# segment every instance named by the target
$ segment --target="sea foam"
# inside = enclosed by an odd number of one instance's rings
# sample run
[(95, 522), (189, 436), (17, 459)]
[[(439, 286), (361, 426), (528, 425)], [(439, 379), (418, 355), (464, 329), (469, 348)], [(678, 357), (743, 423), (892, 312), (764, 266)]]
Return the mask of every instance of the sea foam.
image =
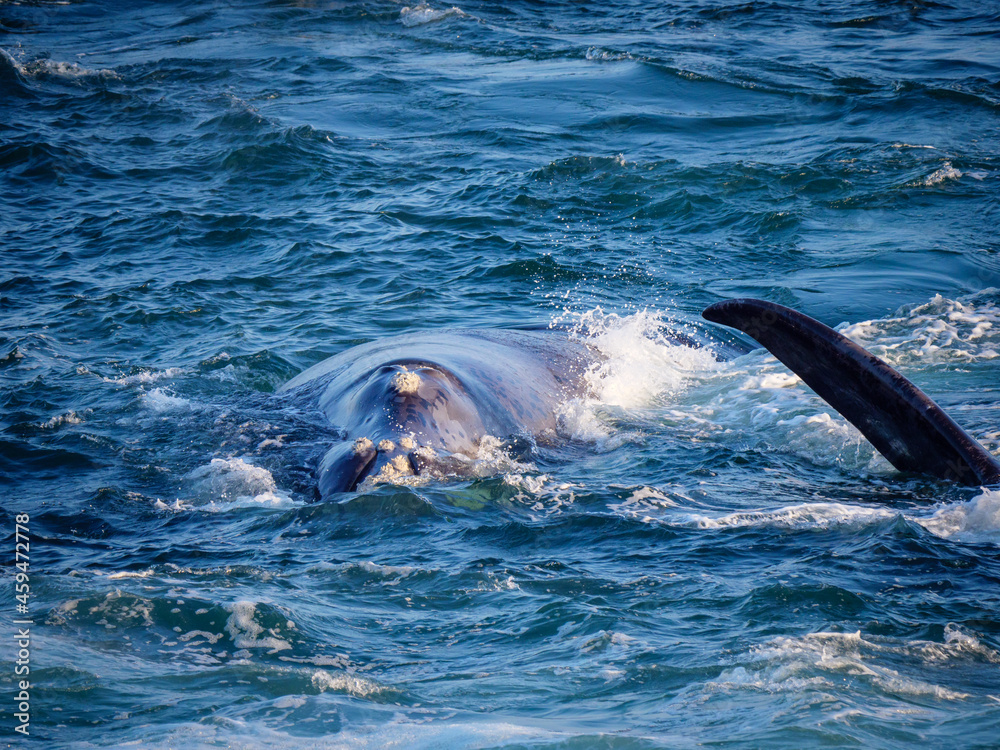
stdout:
[(466, 14), (459, 8), (454, 6), (446, 9), (435, 9), (424, 3), (422, 3), (414, 7), (406, 6), (401, 9), (399, 20), (404, 26), (411, 27), (420, 26), (454, 16), (465, 16)]
[(173, 506), (161, 503), (159, 507), (177, 510), (190, 510), (197, 507), (203, 510), (218, 511), (239, 507), (263, 507), (280, 508), (295, 507), (302, 504), (278, 487), (271, 472), (242, 458), (215, 458), (208, 464), (197, 468), (186, 476), (190, 487), (191, 499), (178, 502)]

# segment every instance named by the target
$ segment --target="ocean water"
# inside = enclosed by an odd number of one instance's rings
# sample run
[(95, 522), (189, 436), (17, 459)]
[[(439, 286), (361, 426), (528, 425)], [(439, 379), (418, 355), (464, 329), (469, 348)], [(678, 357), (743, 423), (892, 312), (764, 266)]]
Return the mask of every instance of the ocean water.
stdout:
[[(1000, 454), (1000, 15), (986, 3), (907, 1), (432, 2), (35, 2), (0, 2), (0, 492), (6, 555), (0, 618), (14, 632), (14, 519), (30, 516), (31, 738), (15, 734), (14, 639), (6, 637), (0, 673), (4, 741), (56, 748), (376, 748), (997, 747), (1000, 739), (1000, 491), (899, 474), (784, 367), (760, 350), (725, 360), (671, 343), (667, 329), (732, 343), (741, 339), (698, 321), (703, 306), (736, 295), (787, 303), (840, 329), (912, 377), (993, 453)], [(587, 398), (563, 404), (560, 440), (515, 457), (488, 445), (477, 478), (375, 489), (315, 502), (313, 465), (339, 433), (320, 416), (273, 393), (299, 371), (355, 344), (416, 329), (564, 325), (605, 354)]]

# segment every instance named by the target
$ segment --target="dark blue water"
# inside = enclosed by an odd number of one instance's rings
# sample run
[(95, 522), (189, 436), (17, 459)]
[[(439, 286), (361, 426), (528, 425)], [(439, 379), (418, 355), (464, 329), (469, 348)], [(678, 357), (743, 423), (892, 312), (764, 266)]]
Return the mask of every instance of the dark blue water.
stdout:
[[(992, 452), (1000, 453), (1000, 155), (1000, 15), (980, 2), (465, 2), (461, 3), (303, 2), (0, 3), (0, 483), (7, 554), (0, 620), (14, 619), (14, 515), (31, 515), (32, 739), (51, 747), (608, 747), (996, 746), (1000, 732), (1000, 493), (899, 474), (781, 365), (758, 351), (727, 362), (669, 343), (665, 327), (717, 335), (697, 321), (705, 304), (743, 294), (792, 305), (843, 330), (911, 376)], [(371, 489), (315, 503), (313, 465), (336, 435), (318, 412), (292, 407), (272, 392), (301, 370), (352, 345), (411, 330), (538, 325), (560, 320), (607, 355), (585, 399), (562, 405), (560, 439), (517, 456), (486, 445), (477, 478)], [(4, 736), (14, 738), (14, 646), (8, 641), (1, 670)]]

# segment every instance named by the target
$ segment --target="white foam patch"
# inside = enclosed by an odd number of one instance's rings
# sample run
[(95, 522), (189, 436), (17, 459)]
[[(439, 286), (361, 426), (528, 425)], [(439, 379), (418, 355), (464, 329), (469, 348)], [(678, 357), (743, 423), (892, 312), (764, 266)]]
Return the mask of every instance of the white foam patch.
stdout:
[(657, 507), (673, 507), (678, 504), (672, 499), (659, 490), (651, 487), (643, 487), (635, 491), (626, 499), (625, 503), (630, 504), (651, 503)]
[[(921, 305), (900, 308), (893, 317), (866, 321), (843, 327), (842, 333), (893, 365), (915, 360), (925, 363), (988, 360), (1000, 358), (1000, 309), (992, 302), (976, 299), (964, 302), (948, 299), (937, 293), (931, 301)], [(982, 294), (993, 296), (998, 290), (986, 289)]]
[[(529, 472), (535, 469), (534, 465), (529, 462), (521, 462), (511, 457), (507, 450), (506, 442), (497, 437), (490, 435), (484, 435), (480, 440), (477, 446), (475, 455), (469, 457), (468, 465), (463, 467), (463, 476), (483, 478), (520, 472)], [(461, 457), (459, 453), (454, 456)]]
[(92, 617), (99, 615), (100, 617), (95, 624), (102, 625), (126, 626), (139, 625), (150, 627), (154, 625), (153, 616), (155, 606), (153, 601), (139, 596), (116, 589), (106, 594), (104, 600), (98, 604), (87, 609), (87, 615)]
[(303, 696), (283, 696), (273, 701), (272, 705), (276, 708), (288, 708), (293, 709), (300, 708), (307, 703), (307, 699)]
[(718, 364), (711, 352), (675, 343), (664, 333), (665, 323), (663, 313), (646, 310), (623, 316), (596, 308), (580, 314), (568, 313), (554, 321), (554, 325), (568, 324), (571, 334), (598, 352), (601, 357), (584, 373), (589, 395), (561, 404), (557, 412), (559, 433), (569, 438), (593, 443), (598, 451), (613, 450), (625, 443), (642, 440), (638, 433), (613, 429), (607, 424), (608, 411), (660, 408), (676, 403), (684, 392), (708, 372), (714, 371)]
[(287, 436), (285, 433), (271, 438), (267, 438), (258, 443), (256, 450), (260, 451), (267, 448), (279, 448), (284, 446), (284, 441)]
[(621, 502), (608, 506), (611, 511), (646, 523), (684, 526), (707, 530), (754, 528), (823, 529), (842, 527), (861, 529), (900, 517), (919, 525), (935, 536), (963, 542), (1000, 544), (1000, 491), (984, 488), (980, 494), (968, 501), (944, 505), (929, 512), (905, 512), (877, 506), (861, 506), (832, 502), (803, 503), (772, 509), (754, 509), (735, 512), (692, 512), (681, 508), (678, 503), (658, 490), (643, 488)]
[(954, 168), (950, 162), (946, 161), (943, 166), (924, 179), (923, 186), (933, 186), (941, 183), (947, 180), (952, 180), (961, 178), (964, 174), (959, 170)]
[(154, 502), (154, 507), (158, 510), (168, 510), (174, 512), (184, 512), (194, 510), (194, 506), (192, 504), (176, 499), (171, 503), (166, 502), (158, 498)]
[(155, 388), (150, 391), (143, 393), (141, 397), (143, 405), (148, 409), (156, 413), (162, 413), (172, 411), (180, 411), (190, 409), (192, 406), (191, 402), (187, 399), (169, 394), (160, 388)]
[(66, 425), (70, 425), (81, 424), (84, 420), (76, 411), (69, 411), (67, 413), (55, 416), (39, 424), (40, 429), (54, 429)]
[(925, 304), (900, 308), (893, 316), (884, 319), (865, 321), (841, 327), (839, 331), (894, 366), (916, 361), (925, 364), (990, 360), (1000, 357), (1000, 308), (985, 298), (997, 296), (998, 290), (991, 287), (968, 301), (949, 300), (938, 294)]
[(1000, 543), (1000, 490), (984, 489), (980, 495), (966, 502), (949, 505), (936, 510), (930, 518), (914, 518), (913, 520), (937, 536), (965, 542), (981, 542)]
[[(359, 723), (346, 726), (335, 734), (309, 737), (308, 746), (320, 750), (383, 750), (398, 748), (410, 748), (414, 750), (439, 750), (443, 748), (489, 748), (509, 744), (563, 743), (574, 735), (533, 726), (482, 718), (474, 721), (441, 718), (431, 709), (413, 708), (377, 725), (366, 726)], [(173, 725), (164, 736), (163, 731), (142, 740), (142, 747), (161, 748), (222, 746), (235, 750), (247, 750), (263, 748), (301, 748), (304, 744), (300, 733), (290, 734), (274, 727), (273, 723), (255, 722), (231, 719), (223, 726), (201, 723)]]
[(310, 664), (315, 666), (328, 667), (333, 667), (337, 669), (346, 670), (349, 665), (349, 657), (345, 654), (338, 654), (331, 656), (324, 655), (308, 657), (295, 657), (283, 655), (278, 657), (280, 661), (302, 664)]
[(515, 498), (525, 499), (527, 497), (524, 493), (532, 495), (539, 495), (543, 493), (551, 481), (551, 477), (545, 474), (537, 475), (511, 473), (503, 475), (504, 483), (511, 487), (516, 488), (522, 491)]
[(579, 646), (580, 650), (585, 653), (596, 652), (602, 652), (618, 650), (624, 652), (628, 651), (634, 647), (639, 641), (634, 637), (621, 632), (601, 630), (595, 635), (589, 638)]
[[(630, 60), (634, 58), (628, 52), (616, 52), (593, 46), (588, 48), (585, 54), (585, 58), (590, 61), (615, 61)], [(621, 162), (624, 164), (624, 160)]]
[(413, 7), (405, 6), (400, 11), (399, 21), (406, 27), (415, 27), (442, 20), (451, 17), (464, 17), (468, 15), (459, 8), (454, 6), (446, 9), (435, 9), (424, 3)]
[(533, 520), (540, 520), (560, 513), (574, 504), (577, 486), (571, 483), (554, 483), (550, 475), (528, 475), (507, 473), (503, 477), (504, 483), (518, 490), (517, 494), (510, 498), (512, 502), (522, 504)]
[(161, 371), (151, 370), (146, 370), (130, 375), (113, 378), (101, 377), (104, 382), (122, 386), (137, 384), (150, 384), (162, 379), (166, 379), (175, 378), (185, 373), (184, 368), (172, 367)]
[(723, 671), (718, 678), (707, 683), (708, 688), (733, 690), (747, 688), (770, 692), (780, 692), (785, 691), (798, 692), (810, 687), (829, 687), (829, 683), (822, 677), (795, 677), (796, 670), (792, 668), (778, 667), (771, 669), (749, 670), (744, 667), (736, 667), (730, 670)]
[(183, 633), (178, 636), (178, 641), (185, 643), (192, 641), (195, 639), (202, 639), (191, 645), (199, 645), (205, 642), (213, 645), (223, 638), (223, 633), (212, 633), (207, 631), (196, 630)]
[(379, 578), (392, 579), (404, 578), (422, 570), (413, 566), (396, 566), (376, 563), (371, 561), (356, 561), (358, 562), (337, 563), (321, 562), (311, 566), (306, 570), (310, 572), (322, 571), (353, 572), (362, 572)]
[(277, 627), (266, 630), (255, 621), (256, 603), (247, 601), (238, 601), (226, 607), (231, 613), (226, 623), (225, 628), (237, 649), (267, 649), (269, 654), (273, 654), (283, 650), (291, 649), (291, 644), (280, 637)]
[[(147, 578), (154, 575), (154, 570), (151, 568), (140, 571), (124, 571), (108, 573), (106, 575), (111, 580), (135, 578)], [(102, 571), (92, 571), (96, 577), (106, 574)]]
[(412, 566), (396, 566), (380, 564), (369, 561), (362, 561), (354, 563), (349, 563), (344, 567), (357, 569), (375, 575), (385, 577), (406, 577), (419, 570)]
[(29, 78), (36, 77), (40, 75), (58, 77), (68, 79), (76, 79), (88, 77), (119, 78), (119, 76), (115, 71), (106, 69), (92, 69), (86, 68), (76, 63), (56, 61), (49, 59), (40, 59), (27, 62), (23, 62), (5, 50), (0, 49), (0, 56), (4, 59), (23, 76)]
[(685, 428), (691, 430), (691, 440), (727, 443), (741, 450), (789, 453), (805, 457), (817, 465), (842, 468), (853, 473), (893, 471), (891, 467), (850, 423), (846, 421), (774, 358), (763, 350), (758, 350), (729, 362), (718, 363), (714, 369), (706, 371), (700, 384), (692, 387), (686, 399), (672, 410), (671, 415)]
[(704, 529), (771, 527), (806, 528), (827, 528), (841, 526), (863, 527), (896, 517), (899, 513), (876, 507), (855, 506), (839, 503), (804, 503), (771, 510), (756, 510), (714, 515), (698, 513), (688, 513), (678, 514), (682, 524)]
[(956, 623), (948, 623), (944, 628), (944, 643), (928, 641), (912, 641), (908, 647), (909, 652), (918, 657), (926, 664), (952, 664), (961, 660), (983, 661), (994, 664), (1000, 664), (1000, 652), (983, 643), (975, 636), (964, 631)]
[[(969, 647), (959, 633), (943, 644), (921, 641), (898, 643), (867, 640), (859, 632), (849, 633), (818, 632), (799, 637), (779, 637), (753, 648), (746, 654), (736, 659), (740, 666), (723, 671), (717, 679), (709, 683), (711, 688), (728, 690), (748, 688), (770, 692), (795, 692), (810, 688), (825, 690), (838, 686), (865, 684), (879, 692), (896, 696), (930, 696), (941, 700), (956, 701), (968, 698), (967, 694), (912, 676), (906, 675), (875, 662), (873, 658), (889, 654), (909, 658), (915, 669), (935, 662), (942, 654), (955, 656), (969, 653)], [(933, 659), (924, 658), (924, 654), (931, 654)]]
[(321, 692), (332, 691), (351, 695), (362, 698), (368, 697), (386, 692), (392, 689), (368, 679), (361, 678), (345, 672), (333, 673), (320, 669), (313, 674), (311, 681), (313, 686)]
[(609, 510), (622, 516), (638, 520), (644, 523), (660, 523), (678, 505), (677, 501), (670, 497), (660, 490), (650, 487), (643, 487), (634, 491), (626, 498), (620, 502), (609, 504)]
[(478, 582), (476, 589), (472, 590), (468, 589), (460, 589), (463, 593), (482, 592), (493, 592), (520, 591), (521, 588), (512, 575), (498, 575), (492, 572), (485, 572), (484, 579)]
[(597, 308), (577, 317), (572, 327), (573, 332), (604, 357), (587, 371), (586, 380), (592, 392), (603, 405), (636, 408), (672, 401), (688, 387), (692, 379), (714, 369), (717, 363), (712, 353), (705, 349), (698, 349), (672, 342), (663, 332), (665, 325), (662, 313), (646, 310), (625, 317)]
[[(186, 476), (199, 507), (206, 510), (225, 510), (236, 507), (262, 507), (281, 508), (296, 507), (302, 504), (277, 487), (274, 477), (267, 469), (255, 465), (242, 458), (215, 458), (207, 465), (197, 468)], [(181, 511), (194, 509), (195, 505), (179, 500), (172, 506), (159, 501), (157, 507)]]
[(479, 442), (476, 455), (473, 460), (473, 476), (486, 477), (515, 472), (532, 471), (535, 467), (531, 463), (517, 461), (508, 454), (505, 443), (497, 437), (486, 435)]

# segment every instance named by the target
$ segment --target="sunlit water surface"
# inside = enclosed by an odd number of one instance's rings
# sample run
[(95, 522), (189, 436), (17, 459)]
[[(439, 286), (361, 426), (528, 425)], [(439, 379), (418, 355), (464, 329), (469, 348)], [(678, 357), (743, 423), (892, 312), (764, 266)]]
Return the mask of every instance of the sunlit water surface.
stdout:
[[(524, 2), (405, 5), (393, 2), (0, 3), (0, 484), (9, 558), (15, 513), (31, 514), (32, 736), (54, 747), (269, 747), (582, 748), (995, 746), (1000, 736), (1000, 493), (899, 474), (785, 368), (760, 351), (719, 362), (706, 351), (672, 345), (665, 329), (738, 341), (697, 321), (704, 305), (739, 294), (790, 304), (842, 330), (911, 376), (992, 452), (1000, 453), (1000, 203), (1000, 17), (980, 2)], [(496, 446), (479, 458), (482, 476), (410, 487), (385, 485), (315, 503), (313, 465), (339, 434), (314, 410), (292, 407), (273, 391), (301, 370), (355, 344), (416, 329), (545, 325), (556, 320), (605, 354), (587, 398), (562, 405), (559, 440), (513, 455)], [(13, 644), (0, 671), (10, 737)], [(3, 620), (14, 618), (13, 570), (0, 593)]]

